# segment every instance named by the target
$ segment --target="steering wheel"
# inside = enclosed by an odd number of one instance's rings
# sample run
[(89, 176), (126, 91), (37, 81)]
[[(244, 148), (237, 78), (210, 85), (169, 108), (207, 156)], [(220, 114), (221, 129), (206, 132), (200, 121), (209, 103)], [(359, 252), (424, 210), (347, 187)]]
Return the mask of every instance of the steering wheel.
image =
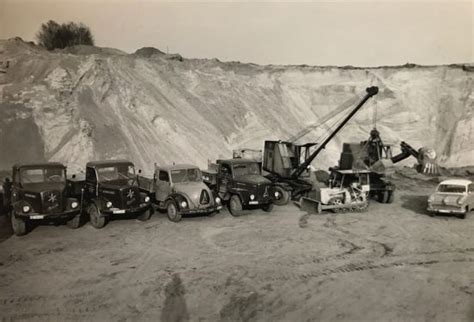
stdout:
[(52, 175), (48, 177), (48, 179), (49, 181), (58, 182), (62, 180), (62, 176), (57, 174), (53, 175)]

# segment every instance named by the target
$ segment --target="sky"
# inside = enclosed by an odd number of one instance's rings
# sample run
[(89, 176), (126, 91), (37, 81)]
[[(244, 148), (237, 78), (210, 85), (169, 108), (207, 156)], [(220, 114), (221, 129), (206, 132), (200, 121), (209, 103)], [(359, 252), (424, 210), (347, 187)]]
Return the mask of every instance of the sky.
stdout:
[(131, 53), (142, 47), (149, 46), (171, 53), (178, 53), (187, 58), (217, 58), (222, 61), (237, 61), (261, 64), (284, 64), (376, 66), (412, 63), (427, 65), (474, 62), (474, 0), (470, 1), (372, 1), (339, 0), (322, 2), (269, 2), (245, 2), (223, 1), (205, 2), (193, 1), (183, 2), (139, 0), (0, 0), (0, 40), (18, 36), (28, 41), (35, 40), (35, 35), (41, 24), (51, 19), (60, 22), (82, 22), (91, 28), (97, 46), (117, 48)]

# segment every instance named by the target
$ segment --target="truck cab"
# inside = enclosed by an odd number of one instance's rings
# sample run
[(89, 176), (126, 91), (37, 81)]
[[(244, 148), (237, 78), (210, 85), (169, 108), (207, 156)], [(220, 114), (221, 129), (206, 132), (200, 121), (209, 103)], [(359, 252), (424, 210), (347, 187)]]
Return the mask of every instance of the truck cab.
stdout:
[(149, 196), (145, 193), (140, 191), (137, 180), (134, 164), (126, 160), (112, 160), (108, 161), (98, 161), (88, 162), (86, 166), (85, 179), (83, 183), (83, 198), (86, 204), (85, 208), (90, 218), (91, 224), (96, 228), (102, 228), (111, 215), (120, 215), (135, 214), (139, 220), (145, 221), (151, 218), (152, 212), (151, 201)]
[(67, 188), (66, 172), (66, 168), (63, 164), (55, 162), (41, 163), (17, 164), (12, 167), (12, 177), (6, 179), (3, 185), (4, 197), (4, 207), (9, 213), (14, 233), (19, 236), (27, 233), (30, 221), (47, 220), (53, 220), (66, 219), (69, 227), (74, 228), (78, 228), (81, 222), (80, 205), (79, 199), (74, 197)]
[(222, 208), (221, 199), (203, 182), (201, 170), (197, 166), (186, 164), (180, 164), (176, 165), (160, 166), (156, 165), (152, 181), (144, 177), (139, 177), (139, 184), (141, 189), (151, 193), (154, 201), (158, 208), (166, 210), (169, 220), (176, 222), (180, 221), (183, 215), (198, 214), (202, 214), (213, 215)]
[(241, 159), (229, 159), (227, 160), (217, 160), (216, 164), (211, 164), (208, 170), (203, 172), (203, 176), (204, 180), (215, 193), (223, 200), (229, 203), (229, 208), (232, 215), (237, 216), (242, 214), (244, 208), (260, 208), (265, 211), (270, 212), (273, 207), (273, 200), (279, 196), (270, 180), (262, 176), (261, 164), (257, 160)]

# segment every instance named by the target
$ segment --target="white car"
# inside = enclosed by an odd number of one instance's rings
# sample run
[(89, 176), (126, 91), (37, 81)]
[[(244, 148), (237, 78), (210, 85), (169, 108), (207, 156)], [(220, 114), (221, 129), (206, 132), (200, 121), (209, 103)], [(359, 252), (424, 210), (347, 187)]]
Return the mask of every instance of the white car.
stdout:
[(460, 218), (464, 218), (468, 212), (474, 209), (474, 184), (472, 181), (463, 179), (449, 179), (441, 182), (438, 186), (435, 193), (430, 196), (428, 200), (428, 206), (427, 210), (433, 215), (437, 213), (455, 214)]

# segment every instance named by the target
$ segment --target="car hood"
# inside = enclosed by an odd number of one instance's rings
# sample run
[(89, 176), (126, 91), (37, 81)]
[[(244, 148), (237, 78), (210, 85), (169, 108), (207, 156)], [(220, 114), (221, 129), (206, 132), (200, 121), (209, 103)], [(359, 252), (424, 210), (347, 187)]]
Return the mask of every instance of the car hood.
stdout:
[(201, 195), (202, 191), (204, 190), (208, 192), (210, 198), (212, 198), (212, 194), (208, 187), (202, 182), (189, 182), (187, 183), (174, 183), (173, 187), (176, 193), (180, 193), (184, 195), (190, 200), (187, 201), (189, 201), (196, 205), (200, 203), (199, 202)]
[(239, 176), (235, 178), (235, 181), (243, 183), (252, 184), (261, 184), (270, 183), (272, 182), (268, 179), (260, 175), (245, 175), (243, 176)]

